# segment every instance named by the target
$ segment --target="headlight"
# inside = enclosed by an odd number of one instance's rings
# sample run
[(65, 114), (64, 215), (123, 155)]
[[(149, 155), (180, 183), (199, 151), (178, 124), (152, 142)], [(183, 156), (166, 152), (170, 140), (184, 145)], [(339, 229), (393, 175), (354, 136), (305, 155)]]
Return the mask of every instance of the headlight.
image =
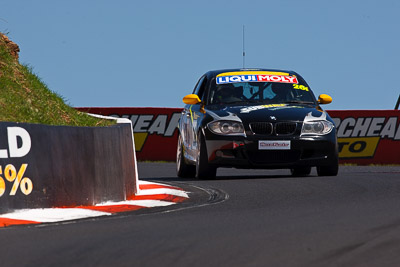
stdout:
[(216, 134), (225, 135), (243, 135), (244, 133), (244, 128), (242, 123), (241, 122), (233, 121), (213, 121), (215, 122), (210, 122), (208, 125), (209, 130), (214, 133)]
[(327, 121), (311, 121), (309, 122), (304, 122), (302, 127), (301, 134), (302, 135), (323, 135), (327, 134), (331, 132), (334, 126), (331, 122)]

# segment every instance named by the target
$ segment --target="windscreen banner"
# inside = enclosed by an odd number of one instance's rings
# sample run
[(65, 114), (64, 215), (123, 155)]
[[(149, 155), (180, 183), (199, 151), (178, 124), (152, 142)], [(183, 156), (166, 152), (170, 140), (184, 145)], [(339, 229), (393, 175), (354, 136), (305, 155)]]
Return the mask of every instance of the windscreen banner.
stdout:
[[(375, 164), (400, 164), (400, 110), (332, 110), (328, 112), (335, 122), (337, 129), (338, 136), (339, 154), (340, 164), (346, 164), (366, 165)], [(177, 128), (182, 108), (100, 108), (77, 108), (80, 110), (86, 112), (103, 115), (130, 119), (132, 121), (136, 147), (137, 159), (141, 161), (175, 161), (178, 133)]]

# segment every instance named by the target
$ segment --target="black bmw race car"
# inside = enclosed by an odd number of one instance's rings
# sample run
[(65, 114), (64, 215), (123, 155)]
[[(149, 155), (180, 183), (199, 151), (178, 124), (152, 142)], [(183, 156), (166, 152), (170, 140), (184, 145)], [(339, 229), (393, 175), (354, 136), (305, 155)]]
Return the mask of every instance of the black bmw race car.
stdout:
[(177, 151), (177, 176), (182, 177), (194, 177), (208, 179), (215, 178), (217, 167), (285, 169), (290, 169), (293, 176), (305, 176), (310, 174), (312, 167), (316, 166), (318, 175), (323, 176), (335, 176), (338, 172), (338, 150), (336, 129), (332, 119), (319, 105), (331, 103), (332, 97), (323, 94), (317, 99), (304, 79), (297, 72), (290, 71), (259, 69), (226, 69), (206, 72), (199, 80), (192, 93), (184, 97), (183, 101), (186, 105), (182, 113), (179, 124), (179, 135)]

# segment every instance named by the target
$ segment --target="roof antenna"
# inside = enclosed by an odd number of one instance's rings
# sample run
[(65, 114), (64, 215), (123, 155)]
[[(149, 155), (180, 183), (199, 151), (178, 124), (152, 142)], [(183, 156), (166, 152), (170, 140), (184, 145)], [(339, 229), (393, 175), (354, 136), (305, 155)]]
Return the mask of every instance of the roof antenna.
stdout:
[(243, 55), (242, 53), (243, 57), (243, 70), (245, 67), (245, 25), (243, 25)]

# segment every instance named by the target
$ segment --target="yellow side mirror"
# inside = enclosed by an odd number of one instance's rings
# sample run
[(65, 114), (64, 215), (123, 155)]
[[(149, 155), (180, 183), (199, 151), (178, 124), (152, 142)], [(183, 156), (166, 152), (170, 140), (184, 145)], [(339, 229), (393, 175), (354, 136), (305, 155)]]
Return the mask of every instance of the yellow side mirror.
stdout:
[(320, 104), (328, 104), (332, 102), (332, 97), (328, 95), (324, 94), (320, 94), (322, 95), (319, 95), (318, 102)]
[(186, 95), (183, 99), (183, 102), (186, 104), (192, 105), (195, 104), (202, 102), (201, 101), (197, 95), (195, 94), (188, 94), (190, 95)]

